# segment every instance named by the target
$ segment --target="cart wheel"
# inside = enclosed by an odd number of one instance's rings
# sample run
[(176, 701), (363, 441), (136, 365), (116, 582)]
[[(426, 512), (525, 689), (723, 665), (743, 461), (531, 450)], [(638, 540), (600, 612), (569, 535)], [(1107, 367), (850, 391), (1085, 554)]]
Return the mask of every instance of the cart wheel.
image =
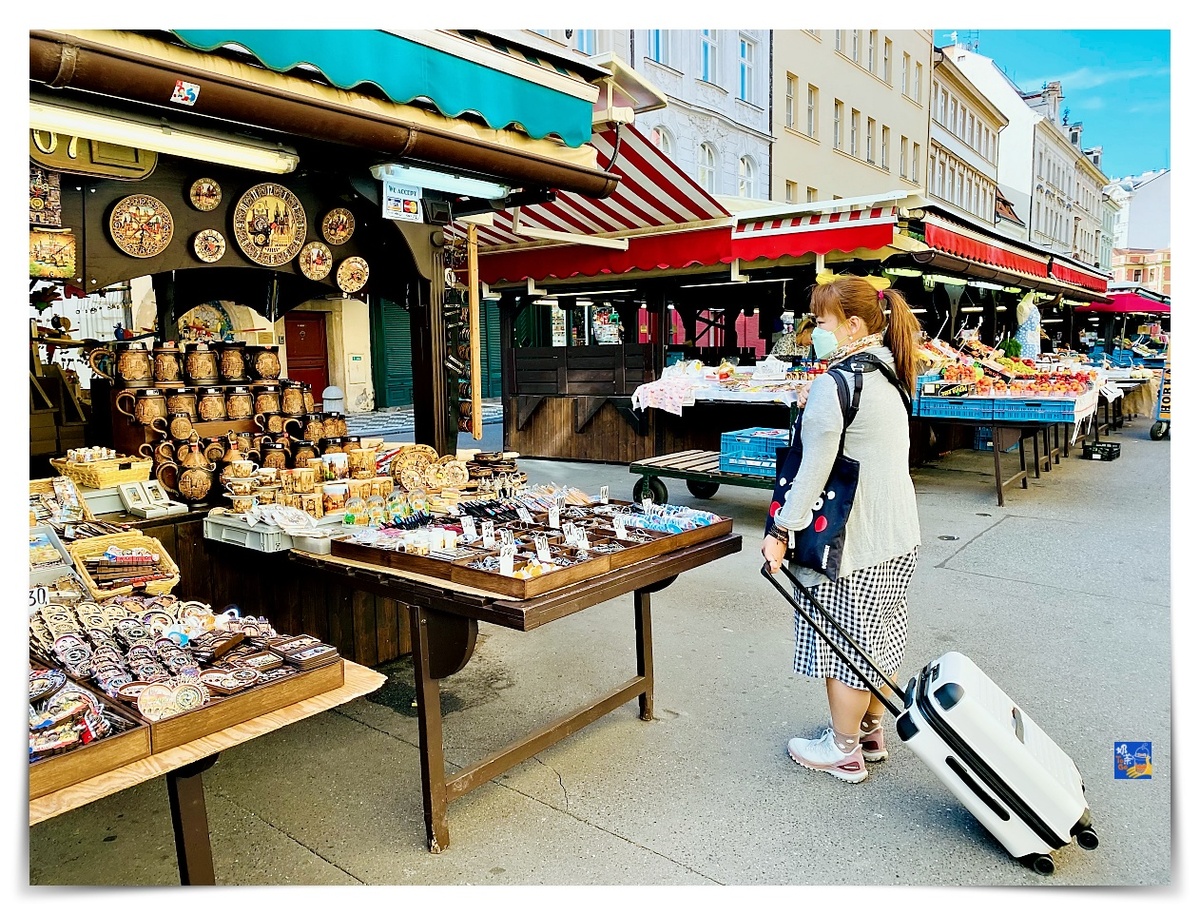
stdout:
[(1163, 421), (1157, 421), (1150, 427), (1150, 438), (1155, 441), (1161, 440), (1169, 434), (1169, 424)]
[(1090, 851), (1096, 849), (1099, 844), (1098, 837), (1094, 830), (1089, 828), (1081, 831), (1077, 834), (1076, 839), (1080, 847)]
[(668, 499), (667, 487), (656, 477), (648, 478), (642, 477), (635, 484), (633, 491), (633, 502), (639, 503), (648, 495), (656, 504), (666, 504)]
[(720, 484), (715, 482), (706, 481), (688, 480), (686, 484), (689, 491), (698, 498), (703, 499), (710, 499), (716, 494), (719, 488)]

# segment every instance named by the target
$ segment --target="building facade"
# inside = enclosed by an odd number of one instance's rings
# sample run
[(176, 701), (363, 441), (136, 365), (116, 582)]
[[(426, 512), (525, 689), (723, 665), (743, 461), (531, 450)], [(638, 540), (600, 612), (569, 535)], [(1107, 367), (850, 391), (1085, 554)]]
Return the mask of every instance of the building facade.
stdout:
[(953, 213), (991, 228), (996, 224), (996, 200), (1000, 136), (1008, 124), (1008, 117), (971, 83), (942, 49), (935, 49), (930, 99), (930, 152), (927, 181), (928, 197), (946, 205)]
[(1171, 295), (1170, 247), (1162, 249), (1118, 248), (1113, 251), (1113, 283), (1135, 285), (1167, 296)]
[(933, 47), (932, 32), (925, 30), (847, 29), (774, 30), (773, 34), (772, 99), (774, 145), (769, 196), (774, 201), (799, 204), (900, 191), (916, 194), (924, 193), (929, 142), (929, 105)]

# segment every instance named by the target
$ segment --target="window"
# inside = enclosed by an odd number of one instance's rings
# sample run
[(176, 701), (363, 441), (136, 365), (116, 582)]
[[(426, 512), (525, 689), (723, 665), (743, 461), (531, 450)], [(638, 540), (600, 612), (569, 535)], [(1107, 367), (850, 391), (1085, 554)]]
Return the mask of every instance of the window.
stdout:
[(743, 37), (739, 41), (739, 98), (744, 101), (752, 102), (754, 97), (754, 65), (755, 43)]
[(698, 172), (699, 184), (710, 193), (716, 193), (716, 152), (710, 144), (704, 143), (699, 147), (698, 164)]
[(749, 157), (744, 156), (739, 159), (738, 168), (738, 180), (737, 197), (752, 198), (756, 195), (754, 191), (755, 183), (755, 170), (753, 162)]
[(883, 79), (888, 85), (892, 84), (892, 41), (885, 38), (883, 48)]
[(669, 132), (664, 128), (659, 126), (652, 129), (650, 136), (651, 143), (661, 151), (666, 156), (669, 158), (673, 155), (673, 142)]
[(796, 109), (797, 101), (796, 97), (798, 90), (798, 79), (794, 74), (788, 73), (786, 79), (785, 126), (791, 128), (796, 129)]
[(948, 123), (948, 127), (952, 133), (956, 131), (956, 125), (958, 118), (958, 104), (957, 99), (951, 98), (949, 111), (950, 113), (950, 119)]
[(908, 178), (908, 170), (907, 166), (908, 158), (908, 138), (902, 135), (900, 139), (900, 147), (899, 172), (901, 178)]
[(817, 138), (817, 117), (819, 97), (818, 89), (812, 85), (808, 85), (807, 95), (806, 132), (809, 137)]
[(582, 29), (573, 31), (572, 39), (574, 48), (587, 55), (594, 55), (596, 52), (596, 30), (592, 29)]
[(806, 202), (814, 202), (818, 200), (818, 192), (816, 188), (812, 187), (807, 187)]
[(880, 166), (886, 171), (890, 170), (890, 128), (885, 125), (882, 128), (880, 148)]
[(838, 30), (834, 30), (834, 47), (836, 51), (842, 51), (843, 47), (843, 36), (844, 30), (836, 29)]
[(960, 137), (965, 137), (966, 131), (966, 110), (965, 106), (960, 106), (958, 114), (956, 134)]
[(909, 76), (911, 56), (905, 52), (902, 57), (901, 74), (901, 89), (904, 96), (909, 96)]
[[(936, 181), (937, 195), (943, 199), (946, 199), (946, 175), (945, 162), (939, 160), (937, 164)], [(916, 173), (916, 164), (914, 155), (914, 173)]]
[(842, 149), (842, 135), (843, 103), (839, 100), (835, 100), (834, 105), (833, 140), (833, 147), (836, 149)]
[(964, 174), (960, 171), (957, 176), (956, 180), (955, 195), (955, 203), (961, 207), (966, 207), (966, 200), (964, 194)]
[(665, 65), (670, 65), (669, 48), (669, 31), (661, 30), (649, 30), (648, 50), (650, 59)]
[(789, 203), (793, 203), (797, 202), (798, 188), (798, 184), (793, 181), (785, 181), (785, 202)]
[(914, 92), (913, 96), (916, 102), (921, 103), (923, 100), (923, 72), (924, 68), (922, 63), (916, 63)]
[(868, 163), (875, 164), (875, 147), (874, 143), (876, 130), (876, 123), (874, 119), (868, 117), (867, 124), (866, 141), (865, 152)]
[(856, 29), (851, 31), (851, 59), (857, 63), (860, 59), (860, 42), (861, 30)]
[(945, 89), (941, 89), (938, 96), (938, 121), (944, 125), (947, 123), (947, 108), (948, 94)]
[(857, 157), (859, 154), (860, 112), (852, 108), (850, 131), (850, 155)]
[(920, 149), (920, 145), (914, 141), (912, 156), (912, 168), (911, 170), (912, 180), (917, 181), (922, 171), (924, 163), (921, 158)]
[(868, 34), (867, 57), (867, 67), (868, 71), (874, 74), (876, 65), (876, 50), (878, 39), (878, 31), (872, 30)]
[(968, 114), (967, 123), (967, 130), (965, 138), (968, 146), (974, 149), (978, 148), (976, 137), (976, 122), (973, 114)]
[(717, 73), (717, 30), (703, 28), (700, 32), (700, 52), (701, 56), (700, 67), (700, 77), (703, 81), (715, 84)]

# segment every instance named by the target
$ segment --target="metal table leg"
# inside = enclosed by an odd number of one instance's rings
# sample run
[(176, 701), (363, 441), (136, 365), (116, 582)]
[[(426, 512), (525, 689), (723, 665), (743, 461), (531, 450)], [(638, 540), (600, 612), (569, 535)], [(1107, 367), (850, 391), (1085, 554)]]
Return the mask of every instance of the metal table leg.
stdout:
[(215, 875), (212, 858), (211, 843), (203, 789), (202, 773), (217, 762), (218, 754), (214, 754), (168, 773), (166, 777), (181, 885), (215, 885)]

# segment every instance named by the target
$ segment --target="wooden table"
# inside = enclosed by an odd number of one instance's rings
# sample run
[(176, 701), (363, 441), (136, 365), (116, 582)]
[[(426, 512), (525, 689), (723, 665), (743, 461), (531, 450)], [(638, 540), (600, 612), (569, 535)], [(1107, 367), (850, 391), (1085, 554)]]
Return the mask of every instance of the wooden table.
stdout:
[(166, 776), (181, 881), (182, 885), (216, 885), (202, 779), (202, 773), (216, 762), (220, 752), (345, 703), (378, 689), (387, 680), (384, 675), (344, 660), (344, 683), (340, 687), (126, 765), (32, 800), (29, 805), (31, 826), (159, 776)]
[[(425, 823), (429, 850), (436, 853), (449, 847), (448, 804), (636, 697), (642, 720), (652, 720), (654, 676), (649, 594), (667, 587), (681, 573), (740, 551), (742, 537), (731, 532), (530, 599), (518, 600), (423, 575), (350, 559), (293, 550), (290, 555), (297, 563), (352, 582), (354, 588), (402, 601), (410, 608)], [(633, 595), (636, 675), (595, 700), (512, 743), (487, 758), (446, 776), (439, 681), (466, 667), (475, 647), (479, 621), (526, 632), (632, 591)]]

